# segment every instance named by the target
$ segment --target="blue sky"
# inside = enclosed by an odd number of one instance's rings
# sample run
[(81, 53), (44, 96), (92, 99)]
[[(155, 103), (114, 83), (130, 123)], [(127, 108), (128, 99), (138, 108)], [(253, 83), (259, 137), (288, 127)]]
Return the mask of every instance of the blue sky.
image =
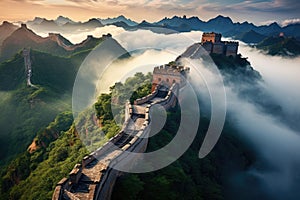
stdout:
[(31, 19), (36, 16), (44, 17), (53, 19), (60, 15), (67, 16), (75, 20), (86, 20), (92, 17), (101, 17), (101, 18), (118, 16), (122, 14), (137, 21), (145, 19), (149, 21), (156, 21), (164, 17), (170, 17), (177, 15), (197, 16), (203, 20), (207, 20), (220, 14), (231, 17), (234, 21), (248, 21), (260, 24), (276, 21), (280, 23), (285, 20), (296, 21), (300, 19), (300, 0), (248, 0), (244, 1), (238, 0), (226, 0), (228, 1), (218, 0), (214, 1), (210, 0), (0, 0), (0, 21), (7, 20), (14, 21)]

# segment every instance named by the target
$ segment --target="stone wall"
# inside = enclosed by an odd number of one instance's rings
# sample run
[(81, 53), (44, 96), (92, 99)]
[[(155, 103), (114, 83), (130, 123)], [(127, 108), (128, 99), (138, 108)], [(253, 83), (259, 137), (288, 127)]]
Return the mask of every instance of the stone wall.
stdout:
[(158, 86), (156, 86), (152, 92), (152, 93), (144, 97), (138, 99), (134, 101), (134, 105), (140, 105), (145, 103), (149, 101), (155, 97), (157, 95), (158, 91)]
[(202, 38), (201, 44), (202, 42), (202, 44), (206, 42), (210, 42), (215, 43), (221, 42), (221, 39), (222, 35), (218, 33), (210, 32), (212, 33), (203, 33)]
[(178, 83), (180, 86), (181, 87), (185, 85), (186, 81), (186, 75), (189, 71), (190, 70), (189, 68), (185, 68), (182, 66), (175, 66), (166, 65), (162, 66), (156, 67), (155, 68), (153, 72), (153, 82), (152, 80), (153, 87), (156, 87), (158, 85), (163, 85), (169, 88), (175, 83)]
[(237, 42), (225, 42), (226, 46), (226, 56), (235, 56), (237, 55), (239, 43)]
[(221, 39), (222, 35), (217, 33), (203, 33), (202, 38), (201, 44), (204, 49), (209, 53), (222, 54), (222, 55), (231, 56), (236, 56), (238, 52), (238, 48), (239, 44), (238, 42), (228, 41), (222, 41)]
[[(120, 149), (111, 150), (115, 143), (126, 133), (130, 123), (133, 119), (132, 116), (134, 113), (132, 107), (129, 106), (127, 101), (125, 108), (128, 111), (125, 111), (127, 119), (123, 125), (122, 130), (105, 144), (82, 160), (82, 165), (77, 164), (72, 171), (69, 178), (62, 179), (57, 185), (53, 194), (52, 200), (68, 199), (75, 200), (81, 199), (71, 192), (70, 192), (73, 184), (77, 184), (81, 175), (82, 169), (92, 162), (101, 157), (101, 155), (107, 155), (107, 157), (101, 158), (98, 163), (103, 164), (103, 166), (99, 172), (97, 172), (95, 180), (90, 180), (88, 192), (84, 198), (104, 200), (111, 198), (111, 194), (116, 180), (122, 173), (114, 169), (114, 166), (121, 162), (125, 164), (126, 167), (131, 167), (139, 157), (128, 158), (128, 154), (123, 154), (124, 151), (141, 153), (146, 151), (150, 129), (149, 124), (151, 120), (151, 107), (158, 103), (166, 109), (176, 106), (177, 101), (177, 97), (179, 94), (179, 83), (174, 83), (170, 88), (165, 98), (160, 99), (151, 103), (144, 107), (145, 118), (144, 122), (134, 137)], [(159, 89), (157, 87), (157, 91), (149, 95), (149, 97), (156, 98), (153, 94), (157, 94)], [(135, 103), (145, 104), (145, 100), (140, 100)], [(142, 105), (134, 105), (138, 107)]]
[(225, 44), (223, 43), (214, 43), (213, 45), (213, 49), (212, 53), (219, 54), (224, 54), (225, 50)]

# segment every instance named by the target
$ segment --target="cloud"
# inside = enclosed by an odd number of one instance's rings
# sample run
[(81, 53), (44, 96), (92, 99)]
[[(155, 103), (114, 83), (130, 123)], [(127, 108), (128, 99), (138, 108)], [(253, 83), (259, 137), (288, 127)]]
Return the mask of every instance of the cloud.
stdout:
[(242, 44), (240, 47), (240, 52), (244, 55), (248, 57), (253, 67), (262, 75), (265, 82), (263, 86), (265, 90), (268, 95), (272, 96), (272, 100), (282, 107), (283, 110), (286, 115), (285, 118), (289, 120), (291, 125), (295, 128), (300, 130), (300, 126), (297, 121), (300, 120), (300, 109), (299, 105), (300, 99), (300, 83), (299, 79), (300, 71), (299, 65), (300, 61), (300, 57), (294, 58), (285, 58), (278, 56), (268, 56), (260, 52), (255, 49), (249, 47)]
[(288, 19), (281, 22), (282, 27), (283, 26), (287, 26), (287, 25), (300, 23), (300, 18), (295, 18), (293, 19)]
[(300, 1), (296, 0), (270, 0), (262, 1), (252, 0), (243, 1), (233, 2), (227, 4), (216, 2), (212, 2), (214, 3), (209, 2), (205, 4), (203, 9), (205, 9), (211, 12), (219, 12), (227, 13), (230, 15), (233, 13), (237, 13), (233, 16), (241, 18), (246, 18), (246, 20), (249, 20), (249, 16), (253, 16), (251, 20), (255, 20), (259, 19), (259, 23), (269, 20), (278, 21), (288, 17), (298, 17), (300, 8)]
[(219, 3), (212, 3), (206, 4), (205, 8), (216, 11), (220, 11), (226, 9), (234, 10), (239, 12), (248, 11), (272, 12), (286, 12), (290, 11), (295, 12), (300, 8), (300, 4), (299, 1), (295, 0), (285, 1), (278, 0), (266, 1), (254, 1), (249, 0), (247, 1), (243, 1), (241, 2), (224, 5), (223, 5)]

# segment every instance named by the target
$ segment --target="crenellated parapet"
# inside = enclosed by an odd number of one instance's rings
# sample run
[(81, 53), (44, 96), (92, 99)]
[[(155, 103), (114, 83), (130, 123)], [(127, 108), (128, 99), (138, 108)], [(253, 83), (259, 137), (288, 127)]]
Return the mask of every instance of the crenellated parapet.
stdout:
[(153, 91), (156, 86), (159, 85), (163, 85), (169, 88), (175, 83), (178, 83), (180, 87), (183, 87), (186, 83), (187, 74), (190, 72), (190, 68), (178, 65), (174, 62), (175, 63), (159, 66), (160, 67), (155, 67), (153, 72), (152, 91)]
[(220, 33), (216, 33), (212, 32), (210, 33), (203, 33), (201, 43), (202, 47), (208, 52), (211, 53), (220, 54), (228, 56), (235, 56), (237, 55), (239, 43), (234, 41), (223, 41), (221, 40), (222, 36)]
[(155, 97), (157, 95), (159, 86), (157, 85), (152, 92), (152, 93), (144, 97), (137, 99), (134, 101), (134, 105), (140, 105), (145, 103), (149, 101)]

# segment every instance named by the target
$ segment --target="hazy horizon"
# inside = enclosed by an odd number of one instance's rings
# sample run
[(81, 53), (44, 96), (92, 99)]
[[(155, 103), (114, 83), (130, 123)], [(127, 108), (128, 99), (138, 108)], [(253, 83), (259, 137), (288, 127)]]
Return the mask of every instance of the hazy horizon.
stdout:
[(119, 0), (111, 1), (107, 0), (103, 1), (77, 0), (23, 0), (19, 1), (11, 0), (2, 0), (0, 3), (0, 10), (2, 14), (0, 17), (0, 21), (9, 21), (14, 22), (31, 20), (36, 16), (49, 19), (55, 19), (60, 15), (68, 17), (76, 21), (86, 21), (91, 18), (105, 18), (123, 15), (135, 21), (140, 22), (145, 19), (150, 22), (154, 22), (166, 17), (172, 17), (175, 15), (181, 16), (186, 15), (187, 17), (196, 16), (202, 20), (206, 21), (219, 15), (228, 16), (235, 22), (249, 21), (257, 25), (267, 24), (275, 21), (280, 24), (286, 24), (292, 22), (300, 22), (300, 15), (298, 11), (300, 7), (300, 3), (296, 0), (290, 0), (286, 1), (280, 0), (260, 0), (242, 1), (238, 0), (220, 1), (203, 0), (199, 1), (191, 0), (170, 0), (166, 1), (156, 0), (141, 1), (133, 0), (127, 1)]

